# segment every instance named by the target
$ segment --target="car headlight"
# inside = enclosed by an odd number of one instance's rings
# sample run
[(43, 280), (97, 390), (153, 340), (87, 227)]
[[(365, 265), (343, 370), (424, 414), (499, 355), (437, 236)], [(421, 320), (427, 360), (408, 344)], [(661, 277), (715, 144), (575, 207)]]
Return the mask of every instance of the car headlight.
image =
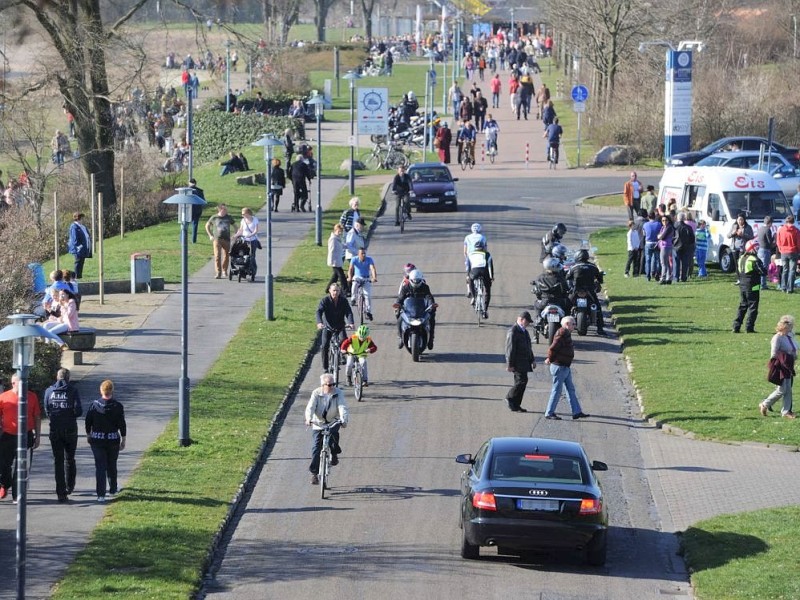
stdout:
[(454, 190), (447, 190), (444, 195), (448, 197), (451, 197), (456, 196), (456, 191)]
[(413, 198), (414, 197), (416, 197), (416, 194), (413, 190), (409, 192), (409, 196)]
[(668, 159), (668, 164), (672, 166), (682, 166), (683, 164), (683, 160), (679, 159)]

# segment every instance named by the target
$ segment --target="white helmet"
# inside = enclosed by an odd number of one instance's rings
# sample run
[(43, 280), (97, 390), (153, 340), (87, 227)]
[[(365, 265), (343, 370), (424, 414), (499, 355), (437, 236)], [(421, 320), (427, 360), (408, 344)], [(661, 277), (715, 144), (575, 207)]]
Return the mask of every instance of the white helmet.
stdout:
[(414, 100), (416, 97), (414, 92), (413, 91), (409, 91), (408, 94), (408, 99), (410, 100)]
[(473, 223), (471, 226), (471, 232), (474, 233), (481, 233), (482, 229), (481, 225), (478, 223)]
[(416, 269), (411, 271), (408, 276), (411, 287), (415, 289), (421, 286), (424, 281), (424, 277), (422, 272)]
[(543, 267), (545, 271), (552, 271), (554, 272), (559, 270), (560, 266), (560, 262), (557, 258), (551, 257), (547, 257), (543, 262)]

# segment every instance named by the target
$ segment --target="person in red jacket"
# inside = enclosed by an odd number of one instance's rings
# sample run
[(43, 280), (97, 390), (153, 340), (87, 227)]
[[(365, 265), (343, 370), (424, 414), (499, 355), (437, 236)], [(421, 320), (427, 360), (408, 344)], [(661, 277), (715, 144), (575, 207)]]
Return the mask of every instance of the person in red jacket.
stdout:
[(795, 279), (798, 259), (800, 256), (800, 232), (794, 224), (794, 216), (788, 215), (785, 220), (785, 223), (777, 230), (776, 241), (777, 248), (783, 260), (783, 268), (780, 289), (786, 293), (793, 293)]

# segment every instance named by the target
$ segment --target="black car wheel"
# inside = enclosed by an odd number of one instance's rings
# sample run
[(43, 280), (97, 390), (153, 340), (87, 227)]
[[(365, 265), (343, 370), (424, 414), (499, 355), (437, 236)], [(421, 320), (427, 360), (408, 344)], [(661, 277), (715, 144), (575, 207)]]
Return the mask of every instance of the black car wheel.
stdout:
[(587, 563), (593, 566), (602, 566), (606, 564), (607, 550), (607, 530), (603, 530), (596, 533), (589, 545), (587, 546), (586, 558)]
[(736, 267), (733, 252), (728, 248), (724, 248), (720, 253), (719, 263), (721, 270), (725, 273), (731, 273), (735, 272)]
[(461, 554), (462, 558), (467, 559), (474, 560), (479, 558), (479, 546), (471, 544), (467, 539), (466, 528), (462, 528), (462, 533)]

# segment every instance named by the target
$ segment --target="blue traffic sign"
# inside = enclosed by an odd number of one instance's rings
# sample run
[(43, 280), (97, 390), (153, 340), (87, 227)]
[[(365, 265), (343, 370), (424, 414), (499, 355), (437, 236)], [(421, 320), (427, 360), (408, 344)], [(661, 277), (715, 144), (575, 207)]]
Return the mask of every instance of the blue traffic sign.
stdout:
[(588, 98), (589, 92), (586, 86), (582, 85), (576, 85), (572, 87), (571, 96), (574, 102), (585, 102)]

